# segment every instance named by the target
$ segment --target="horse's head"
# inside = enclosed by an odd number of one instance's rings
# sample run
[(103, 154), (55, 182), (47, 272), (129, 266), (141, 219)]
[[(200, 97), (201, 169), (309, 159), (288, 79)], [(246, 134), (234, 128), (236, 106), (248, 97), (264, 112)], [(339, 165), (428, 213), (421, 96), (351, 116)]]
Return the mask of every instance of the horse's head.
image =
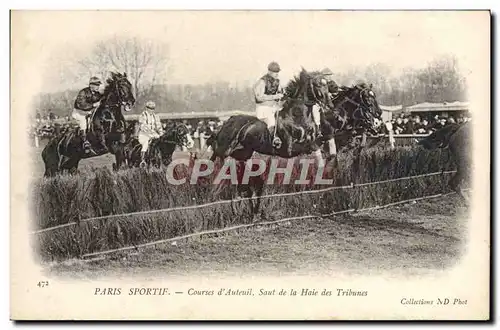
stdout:
[(354, 86), (359, 92), (359, 103), (365, 113), (369, 115), (374, 119), (381, 119), (382, 115), (382, 111), (379, 106), (377, 101), (376, 96), (372, 88), (372, 84), (368, 85), (365, 83), (359, 83)]
[(285, 90), (285, 99), (291, 101), (293, 105), (298, 106), (297, 101), (299, 101), (309, 108), (313, 105), (318, 105), (321, 107), (334, 107), (328, 93), (328, 85), (324, 75), (318, 72), (308, 72), (303, 68), (299, 75), (290, 81)]
[(299, 80), (302, 88), (303, 97), (305, 101), (310, 103), (317, 104), (321, 106), (332, 106), (331, 100), (329, 96), (328, 84), (327, 80), (323, 74), (317, 71), (311, 72), (307, 72), (303, 67), (300, 76)]
[(430, 150), (438, 148), (443, 147), (443, 135), (438, 132), (440, 131), (435, 131), (437, 132), (434, 132), (428, 136), (422, 139), (417, 141), (417, 144), (422, 146), (425, 149)]
[(420, 145), (426, 149), (445, 148), (447, 147), (450, 140), (451, 135), (452, 135), (457, 131), (460, 126), (459, 124), (450, 124), (437, 130), (425, 138), (416, 142)]
[(136, 101), (132, 89), (132, 85), (128, 79), (126, 73), (120, 73), (110, 72), (110, 78), (107, 79), (107, 85), (104, 92), (107, 101), (110, 108), (119, 108), (119, 109), (127, 112), (131, 110)]
[(338, 110), (343, 109), (343, 113), (347, 115), (347, 119), (353, 120), (354, 122), (368, 130), (373, 130), (375, 126), (375, 119), (381, 119), (382, 111), (379, 106), (375, 94), (372, 89), (372, 85), (368, 85), (365, 83), (358, 83), (351, 87), (343, 87), (333, 102), (335, 103), (334, 109)]
[(177, 145), (182, 147), (186, 147), (189, 149), (194, 146), (194, 142), (190, 134), (188, 127), (182, 123), (177, 123), (179, 124), (174, 124), (166, 130), (166, 131), (160, 138), (161, 143), (168, 143), (172, 144), (173, 143)]

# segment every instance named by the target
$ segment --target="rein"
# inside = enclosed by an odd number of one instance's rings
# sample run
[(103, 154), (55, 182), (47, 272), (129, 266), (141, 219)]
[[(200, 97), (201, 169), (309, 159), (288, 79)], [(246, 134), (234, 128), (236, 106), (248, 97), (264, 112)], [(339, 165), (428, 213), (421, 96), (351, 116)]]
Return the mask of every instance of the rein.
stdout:
[[(174, 144), (174, 145), (182, 147), (185, 146), (183, 139), (179, 138), (179, 136), (178, 132), (174, 132), (173, 136), (173, 140), (172, 138), (166, 139), (162, 139), (162, 137), (159, 138), (161, 142), (169, 144)], [(170, 130), (175, 130), (178, 128), (173, 128)], [(174, 140), (175, 139), (177, 140)]]
[[(346, 95), (344, 96), (342, 101), (337, 105), (333, 108), (336, 109), (341, 108), (346, 112), (345, 108), (343, 106), (344, 103), (348, 102), (354, 105), (357, 108), (352, 112), (353, 118), (354, 119), (368, 119), (363, 110), (363, 108), (369, 109), (366, 103), (363, 99), (362, 94), (363, 91), (367, 90), (367, 88), (364, 88), (364, 89), (360, 91), (359, 95), (362, 101), (361, 103), (354, 100), (350, 97)], [(360, 112), (362, 115), (356, 118), (355, 114), (357, 113)], [(368, 112), (370, 111), (365, 111)]]
[[(118, 89), (118, 83), (117, 81), (113, 81), (114, 85), (114, 90), (116, 94), (118, 101), (114, 102), (109, 102), (109, 100), (112, 94), (111, 92), (108, 92), (105, 99), (99, 106), (90, 116), (90, 131), (93, 131), (94, 121), (97, 112), (99, 111), (103, 111), (107, 109), (119, 108), (121, 112), (122, 110), (123, 112), (123, 105), (121, 101), (121, 96)], [(110, 122), (115, 121), (116, 123), (117, 119), (118, 118), (113, 118), (113, 120), (104, 120)], [(113, 113), (113, 117), (115, 117)]]

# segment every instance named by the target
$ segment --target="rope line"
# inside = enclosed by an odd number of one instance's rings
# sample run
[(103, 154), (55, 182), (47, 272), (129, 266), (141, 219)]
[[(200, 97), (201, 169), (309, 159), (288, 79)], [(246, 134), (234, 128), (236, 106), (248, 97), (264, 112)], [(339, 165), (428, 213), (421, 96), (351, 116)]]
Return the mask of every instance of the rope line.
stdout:
[(214, 230), (210, 230), (193, 233), (172, 238), (159, 240), (138, 245), (129, 246), (115, 249), (85, 254), (80, 257), (82, 258), (86, 258), (124, 251), (142, 248), (180, 240), (198, 236), (220, 233), (246, 228), (257, 226), (266, 226), (289, 221), (318, 218), (322, 218), (337, 215), (356, 212), (356, 213), (372, 211), (389, 207), (410, 202), (436, 198), (455, 194), (455, 192), (450, 192), (452, 193), (439, 194), (409, 199), (401, 201), (390, 203), (384, 205), (359, 209), (360, 210), (352, 209), (340, 211), (327, 214), (317, 215), (310, 215), (291, 217), (272, 221), (238, 225), (230, 227)]
[(159, 213), (202, 208), (217, 205), (229, 204), (258, 199), (259, 198), (264, 199), (282, 197), (286, 197), (307, 194), (322, 193), (342, 189), (354, 189), (352, 188), (381, 184), (399, 181), (408, 180), (416, 178), (455, 173), (457, 171), (443, 171), (439, 172), (435, 172), (431, 173), (386, 180), (341, 186), (337, 186), (314, 190), (307, 190), (295, 192), (265, 195), (258, 197), (248, 197), (236, 199), (218, 201), (202, 204), (186, 206), (182, 206), (155, 210), (147, 210), (128, 213), (116, 214), (102, 216), (92, 217), (75, 222), (72, 222), (51, 227), (31, 232), (32, 235), (51, 231), (64, 228), (91, 221), (116, 218)]

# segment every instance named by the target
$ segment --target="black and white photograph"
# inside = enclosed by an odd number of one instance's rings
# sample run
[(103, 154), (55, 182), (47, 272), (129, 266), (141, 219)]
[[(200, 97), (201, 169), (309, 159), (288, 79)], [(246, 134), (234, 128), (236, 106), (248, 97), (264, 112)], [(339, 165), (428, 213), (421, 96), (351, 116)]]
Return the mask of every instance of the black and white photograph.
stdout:
[(489, 316), (490, 210), (490, 12), (486, 10), (466, 11), (345, 11), (325, 10), (129, 11), (11, 10), (11, 318), (17, 320), (167, 320), (282, 319), (309, 320), (488, 320)]

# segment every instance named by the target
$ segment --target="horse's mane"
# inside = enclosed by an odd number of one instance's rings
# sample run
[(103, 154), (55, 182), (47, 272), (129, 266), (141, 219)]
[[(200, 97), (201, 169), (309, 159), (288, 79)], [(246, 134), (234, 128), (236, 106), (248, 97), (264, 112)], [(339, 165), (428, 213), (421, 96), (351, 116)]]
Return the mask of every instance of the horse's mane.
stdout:
[(336, 97), (338, 100), (338, 98), (347, 96), (354, 88), (355, 87), (350, 87), (346, 86), (342, 85), (344, 86), (340, 86), (339, 89), (338, 93)]
[(295, 75), (288, 83), (285, 88), (284, 95), (288, 98), (293, 99), (300, 98), (300, 95), (297, 95), (303, 87), (308, 87), (302, 85), (309, 80), (322, 74), (318, 71), (309, 72), (302, 70), (299, 75)]
[(122, 74), (118, 72), (110, 72), (110, 78), (109, 76), (106, 80), (106, 85), (103, 92), (104, 95), (108, 95), (112, 90), (115, 86), (116, 81), (123, 76), (122, 75)]
[(304, 89), (307, 90), (309, 100), (314, 98), (312, 91), (308, 89), (308, 83), (317, 77), (323, 75), (318, 71), (313, 71), (309, 72), (303, 69), (299, 74), (300, 75), (295, 75), (288, 83), (285, 88), (284, 94), (285, 104), (282, 106), (285, 108), (291, 108), (304, 102), (303, 95)]
[(359, 89), (357, 90), (369, 89), (370, 87), (367, 83), (363, 82), (355, 84), (351, 85), (353, 86), (349, 86), (343, 85), (339, 86), (338, 92), (333, 101), (336, 102), (340, 100), (345, 97), (348, 97), (350, 93), (352, 93), (354, 90)]

